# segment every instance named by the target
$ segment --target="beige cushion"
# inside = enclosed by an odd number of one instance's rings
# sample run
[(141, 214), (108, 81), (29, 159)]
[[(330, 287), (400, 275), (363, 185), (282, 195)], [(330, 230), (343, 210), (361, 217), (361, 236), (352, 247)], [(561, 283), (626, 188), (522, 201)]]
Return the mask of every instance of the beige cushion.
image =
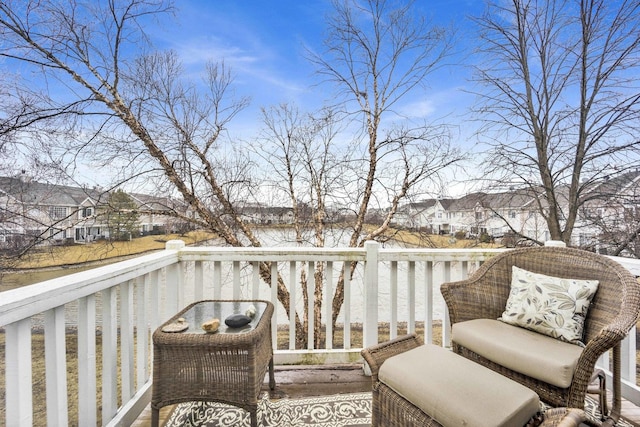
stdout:
[(379, 380), (444, 426), (473, 426), (477, 427), (522, 426), (540, 409), (538, 396), (531, 390), (497, 373), (441, 347), (433, 345), (424, 345), (387, 359), (382, 365), (379, 371)]
[(510, 325), (491, 319), (477, 319), (469, 321), (456, 323), (452, 327), (452, 341), (492, 361), (515, 371), (562, 388), (567, 388), (571, 383), (583, 347), (565, 342), (525, 329)]
[(532, 272), (513, 266), (510, 292), (503, 315), (498, 319), (507, 323), (526, 328), (574, 344), (582, 345), (584, 321), (591, 301), (597, 290), (598, 280), (584, 280), (556, 277)]

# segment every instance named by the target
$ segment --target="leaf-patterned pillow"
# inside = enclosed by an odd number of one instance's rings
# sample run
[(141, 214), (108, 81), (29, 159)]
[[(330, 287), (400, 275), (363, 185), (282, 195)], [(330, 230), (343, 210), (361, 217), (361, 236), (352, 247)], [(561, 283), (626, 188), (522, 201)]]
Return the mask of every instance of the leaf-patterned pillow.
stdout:
[(598, 280), (587, 280), (569, 279), (549, 276), (532, 272), (513, 266), (511, 288), (504, 312), (498, 320), (538, 332), (566, 342), (584, 346), (582, 341), (584, 322), (590, 303), (597, 290)]

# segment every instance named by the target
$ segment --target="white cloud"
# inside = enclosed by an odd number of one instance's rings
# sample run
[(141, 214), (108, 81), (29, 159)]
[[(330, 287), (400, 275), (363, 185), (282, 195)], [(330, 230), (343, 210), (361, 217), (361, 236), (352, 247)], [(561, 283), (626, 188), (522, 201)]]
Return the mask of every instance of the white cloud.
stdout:
[(210, 37), (205, 39), (194, 39), (186, 40), (176, 44), (172, 47), (179, 55), (186, 66), (202, 66), (208, 62), (214, 62), (223, 61), (235, 68), (244, 67), (250, 64), (253, 64), (259, 61), (258, 57), (237, 46), (224, 46), (220, 39)]
[(433, 102), (430, 100), (420, 100), (404, 105), (399, 111), (399, 115), (409, 118), (425, 118), (430, 116), (436, 109)]

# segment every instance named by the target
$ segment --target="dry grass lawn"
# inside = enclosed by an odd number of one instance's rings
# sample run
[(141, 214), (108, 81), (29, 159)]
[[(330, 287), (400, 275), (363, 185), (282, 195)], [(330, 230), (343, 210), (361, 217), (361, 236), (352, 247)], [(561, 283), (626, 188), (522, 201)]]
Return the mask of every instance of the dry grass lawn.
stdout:
[[(137, 255), (153, 251), (164, 249), (167, 241), (176, 239), (183, 240), (188, 245), (194, 244), (215, 238), (214, 234), (202, 231), (196, 231), (185, 234), (153, 235), (136, 238), (130, 241), (114, 241), (100, 240), (87, 244), (81, 244), (65, 246), (56, 246), (43, 248), (31, 254), (16, 262), (14, 266), (17, 269), (29, 269), (52, 268), (104, 261), (109, 259)], [(449, 236), (431, 235), (401, 230), (391, 230), (387, 237), (407, 246), (437, 248), (497, 248), (501, 245), (480, 243), (475, 240), (451, 240)]]
[(453, 239), (448, 235), (437, 235), (405, 230), (391, 229), (384, 235), (389, 239), (409, 247), (434, 248), (453, 248), (457, 249), (472, 248), (480, 249), (493, 248), (502, 248), (502, 245), (493, 243), (480, 243), (479, 241), (471, 239)]
[(212, 233), (199, 231), (181, 235), (177, 234), (145, 236), (128, 241), (115, 241), (99, 240), (86, 245), (55, 246), (42, 249), (17, 262), (15, 268), (22, 269), (48, 268), (73, 265), (108, 260), (106, 259), (137, 255), (163, 249), (168, 241), (177, 239), (182, 240), (188, 245), (202, 242), (215, 237)]

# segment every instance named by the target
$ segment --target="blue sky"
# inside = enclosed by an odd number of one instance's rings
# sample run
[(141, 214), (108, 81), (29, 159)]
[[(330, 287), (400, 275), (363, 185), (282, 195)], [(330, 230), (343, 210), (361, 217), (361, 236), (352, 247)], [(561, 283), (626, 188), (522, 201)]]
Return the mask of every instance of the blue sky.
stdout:
[[(253, 0), (183, 0), (176, 2), (176, 20), (147, 30), (158, 49), (172, 49), (179, 53), (186, 71), (197, 76), (206, 62), (224, 60), (236, 76), (236, 88), (238, 95), (252, 97), (251, 107), (235, 122), (236, 132), (247, 138), (254, 132), (248, 128), (259, 126), (259, 109), (284, 102), (294, 103), (304, 110), (315, 110), (332, 96), (327, 87), (319, 88), (314, 85), (319, 82), (312, 66), (304, 57), (305, 46), (320, 50), (325, 30), (325, 16), (332, 9), (330, 0), (279, 0), (275, 1)], [(407, 100), (406, 109), (432, 120), (445, 116), (452, 122), (461, 121), (472, 97), (461, 90), (468, 84), (468, 71), (459, 66), (442, 70), (431, 78), (425, 91)], [(459, 37), (463, 43), (468, 36), (464, 33), (470, 27), (465, 22), (467, 14), (479, 14), (483, 7), (483, 0), (417, 0), (416, 5), (426, 16), (443, 25), (456, 24), (459, 28)]]
[[(181, 60), (186, 77), (196, 80), (203, 76), (207, 62), (225, 61), (236, 77), (234, 86), (238, 96), (251, 97), (251, 105), (230, 124), (229, 133), (231, 140), (255, 141), (263, 125), (260, 109), (284, 103), (294, 104), (303, 112), (312, 112), (335, 100), (333, 88), (326, 85), (318, 86), (321, 78), (314, 73), (314, 67), (305, 57), (306, 47), (321, 52), (327, 26), (325, 17), (334, 9), (330, 0), (175, 0), (175, 15), (145, 24), (144, 30), (156, 50), (175, 50)], [(405, 98), (406, 103), (395, 107), (405, 117), (452, 125), (453, 144), (469, 147), (473, 144), (473, 129), (466, 115), (474, 96), (464, 92), (469, 83), (469, 69), (459, 65), (447, 67), (428, 77), (425, 88), (414, 92), (411, 98)], [(480, 14), (484, 6), (484, 0), (415, 0), (416, 9), (435, 23), (441, 25), (456, 25), (459, 42), (460, 55), (451, 60), (462, 62), (471, 49), (467, 46), (473, 38), (467, 16)], [(93, 169), (79, 167), (77, 180), (91, 184), (100, 184), (101, 176), (95, 174)], [(47, 87), (65, 97), (68, 93), (68, 86), (57, 87)], [(19, 64), (15, 69), (18, 75), (23, 65)]]

